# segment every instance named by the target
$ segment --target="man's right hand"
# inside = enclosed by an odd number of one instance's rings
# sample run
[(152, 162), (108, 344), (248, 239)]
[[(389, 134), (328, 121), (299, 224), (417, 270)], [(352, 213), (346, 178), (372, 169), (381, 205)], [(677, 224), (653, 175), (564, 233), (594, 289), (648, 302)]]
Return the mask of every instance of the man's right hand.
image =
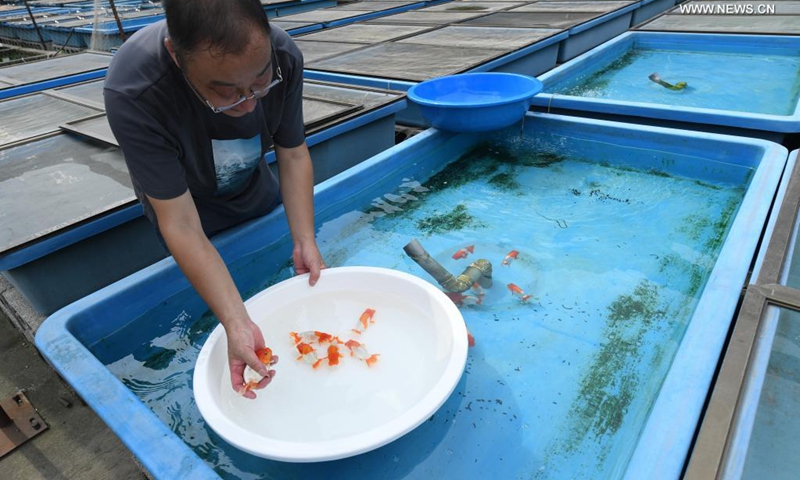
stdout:
[[(276, 372), (268, 368), (278, 362), (278, 356), (273, 356), (271, 365), (265, 365), (260, 361), (255, 352), (266, 347), (263, 336), (258, 326), (249, 319), (238, 322), (230, 322), (226, 329), (226, 333), (228, 345), (228, 356), (232, 388), (239, 393), (245, 383), (244, 376), (245, 367), (248, 366), (263, 377), (253, 390), (265, 388), (270, 383)], [(243, 395), (247, 398), (255, 400), (256, 394), (251, 390), (246, 390)]]
[[(241, 297), (225, 264), (215, 248), (205, 235), (193, 199), (188, 191), (180, 196), (166, 201), (147, 196), (156, 214), (160, 231), (173, 257), (190, 282), (220, 320), (227, 334), (229, 365), (233, 390), (240, 391), (244, 384), (243, 372), (247, 365), (264, 377), (254, 389), (264, 388), (271, 380), (275, 372), (260, 362), (255, 352), (266, 346), (261, 331), (250, 319)], [(257, 396), (251, 391), (244, 391), (244, 397), (253, 399)], [(278, 360), (274, 357), (272, 365)]]

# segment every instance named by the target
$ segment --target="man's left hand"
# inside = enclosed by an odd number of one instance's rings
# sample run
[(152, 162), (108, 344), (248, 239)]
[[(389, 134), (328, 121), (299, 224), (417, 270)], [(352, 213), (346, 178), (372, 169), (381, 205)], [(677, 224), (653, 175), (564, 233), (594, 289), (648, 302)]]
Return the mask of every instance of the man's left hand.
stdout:
[(320, 270), (327, 268), (315, 242), (305, 244), (301, 243), (295, 245), (293, 252), (293, 260), (296, 274), (300, 275), (310, 272), (309, 285), (314, 286), (317, 282), (320, 276)]

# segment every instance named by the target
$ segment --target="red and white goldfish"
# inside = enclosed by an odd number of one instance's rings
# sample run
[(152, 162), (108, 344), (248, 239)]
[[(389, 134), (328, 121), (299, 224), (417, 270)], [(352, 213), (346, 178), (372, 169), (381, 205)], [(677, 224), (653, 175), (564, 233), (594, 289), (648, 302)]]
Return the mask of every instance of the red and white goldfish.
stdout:
[(510, 266), (513, 261), (517, 259), (519, 254), (520, 253), (516, 250), (511, 250), (504, 258), (502, 262), (502, 266)]
[(531, 295), (527, 294), (518, 286), (513, 283), (509, 283), (507, 286), (511, 293), (519, 298), (522, 302), (526, 302), (527, 300), (531, 298)]
[(467, 258), (469, 253), (474, 253), (474, 245), (470, 245), (466, 247), (459, 250), (452, 255), (452, 258), (457, 260)]
[(296, 344), (297, 349), (300, 354), (297, 358), (297, 360), (302, 360), (309, 364), (311, 364), (313, 368), (317, 368), (319, 365), (321, 360), (317, 356), (316, 349), (309, 344), (304, 342)]
[(465, 295), (461, 293), (453, 292), (444, 292), (457, 306), (470, 305), (482, 305), (482, 296), (470, 295)]
[(310, 343), (316, 341), (317, 338), (314, 331), (306, 331), (301, 333), (293, 332), (288, 333), (292, 338), (295, 344), (296, 345), (300, 343)]
[(298, 344), (302, 342), (307, 343), (311, 343), (315, 341), (320, 344), (333, 342), (335, 340), (339, 340), (334, 336), (325, 332), (315, 331), (307, 331), (299, 333), (295, 332), (290, 332), (290, 335), (294, 341), (295, 344)]
[(242, 396), (245, 396), (247, 392), (257, 389), (259, 382), (259, 381), (254, 379), (248, 381), (241, 387), (237, 390), (237, 393)]
[(365, 362), (370, 367), (375, 364), (378, 360), (379, 354), (374, 354), (370, 355), (365, 346), (356, 341), (351, 339), (346, 342), (345, 345), (350, 351), (350, 356), (356, 358)]
[(358, 334), (360, 334), (367, 329), (369, 324), (375, 323), (374, 316), (376, 309), (367, 308), (361, 315), (356, 326), (352, 331)]
[[(243, 396), (248, 392), (257, 388), (262, 378), (258, 373), (248, 366), (246, 366), (243, 375), (246, 383), (236, 391)], [(271, 349), (267, 347), (264, 348), (256, 350), (256, 355), (261, 363), (262, 363), (268, 367), (273, 363), (273, 353)]]

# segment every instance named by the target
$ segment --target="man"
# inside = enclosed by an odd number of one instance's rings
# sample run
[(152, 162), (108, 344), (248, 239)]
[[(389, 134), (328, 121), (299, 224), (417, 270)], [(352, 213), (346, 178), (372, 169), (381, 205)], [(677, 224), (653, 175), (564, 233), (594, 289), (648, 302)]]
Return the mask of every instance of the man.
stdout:
[[(309, 284), (314, 285), (325, 267), (314, 238), (312, 164), (305, 141), (302, 113), (302, 54), (285, 32), (269, 25), (259, 0), (163, 0), (166, 20), (147, 27), (132, 36), (119, 50), (112, 61), (106, 79), (104, 93), (109, 123), (124, 155), (136, 193), (146, 213), (182, 271), (222, 323), (226, 331), (232, 386), (237, 392), (243, 385), (243, 371), (247, 364), (263, 376), (257, 388), (265, 388), (275, 373), (259, 362), (255, 351), (266, 346), (261, 331), (250, 319), (229, 272), (208, 237), (241, 222), (267, 214), (279, 204), (278, 184), (262, 157), (274, 144), (280, 175), (280, 191), (294, 243), (293, 260), (297, 274), (310, 272)], [(254, 392), (246, 391), (245, 396), (255, 398)]]

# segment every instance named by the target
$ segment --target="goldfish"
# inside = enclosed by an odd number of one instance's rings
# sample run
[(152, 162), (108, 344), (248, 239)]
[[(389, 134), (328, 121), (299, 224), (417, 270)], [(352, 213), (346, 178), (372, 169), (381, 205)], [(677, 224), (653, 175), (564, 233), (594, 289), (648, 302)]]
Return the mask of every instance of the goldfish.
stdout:
[(248, 391), (254, 390), (258, 386), (259, 382), (258, 380), (249, 380), (241, 387), (237, 390), (237, 393), (242, 396), (245, 396)]
[(262, 363), (266, 365), (270, 365), (273, 355), (273, 351), (269, 348), (265, 348), (256, 350), (256, 354), (259, 359)]
[(502, 262), (502, 266), (510, 266), (513, 261), (517, 259), (519, 254), (520, 253), (516, 250), (511, 250), (504, 258)]
[(524, 302), (531, 298), (531, 295), (527, 294), (519, 287), (513, 283), (509, 283), (507, 286), (512, 293), (514, 295), (520, 298), (521, 301)]
[(374, 354), (370, 355), (365, 346), (356, 341), (351, 339), (346, 342), (345, 346), (349, 349), (351, 357), (355, 357), (360, 360), (365, 361), (366, 364), (371, 367), (373, 365), (378, 361), (379, 354)]
[(316, 351), (310, 344), (303, 342), (296, 344), (297, 349), (300, 354), (297, 358), (297, 360), (302, 360), (312, 365), (313, 368), (317, 368), (319, 366), (320, 360), (317, 355)]
[(290, 332), (290, 335), (293, 339), (295, 344), (302, 343), (300, 342), (310, 343), (315, 341), (321, 344), (327, 342), (333, 342), (337, 338), (330, 334), (324, 332), (316, 331), (306, 331), (300, 333), (294, 332)]
[(455, 253), (452, 256), (452, 258), (457, 260), (467, 258), (468, 254), (470, 253), (474, 253), (474, 245), (470, 245), (466, 247), (459, 250)]
[[(260, 381), (263, 378), (251, 368), (247, 366), (243, 373), (246, 383), (236, 391), (244, 397), (246, 393), (257, 388)], [(271, 349), (267, 347), (255, 351), (256, 355), (261, 363), (270, 366), (273, 360), (273, 353)]]
[(328, 360), (328, 366), (334, 366), (339, 364), (339, 360), (344, 356), (339, 352), (338, 346), (335, 344), (330, 344), (327, 350), (327, 357), (324, 358)]
[[(373, 318), (376, 311), (375, 309), (367, 308), (361, 315), (356, 326), (352, 331), (358, 334), (360, 334), (369, 327), (368, 325), (375, 322)], [(362, 327), (359, 329), (359, 325)]]
[(472, 293), (479, 297), (481, 297), (486, 294), (485, 293), (484, 289), (482, 288), (478, 282), (474, 282), (471, 288)]
[(482, 296), (470, 295), (465, 295), (461, 293), (453, 292), (444, 292), (457, 306), (468, 305), (482, 305)]

